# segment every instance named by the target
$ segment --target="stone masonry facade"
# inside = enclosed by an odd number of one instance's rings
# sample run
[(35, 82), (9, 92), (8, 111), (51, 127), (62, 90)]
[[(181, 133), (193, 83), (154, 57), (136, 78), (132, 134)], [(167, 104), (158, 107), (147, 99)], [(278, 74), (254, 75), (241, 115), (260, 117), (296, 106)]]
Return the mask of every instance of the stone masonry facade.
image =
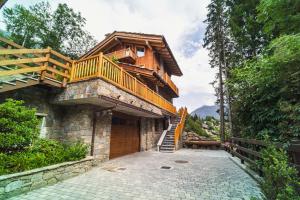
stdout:
[[(95, 104), (84, 104), (85, 100), (95, 94), (92, 90), (99, 92), (95, 95), (104, 94), (112, 97), (118, 93), (121, 95), (120, 99), (137, 106), (144, 107), (153, 113), (161, 115), (161, 110), (154, 106), (134, 96), (119, 89), (112, 85), (102, 80), (98, 79), (89, 81), (72, 84), (66, 90), (56, 90), (43, 86), (38, 85), (33, 87), (25, 88), (1, 94), (0, 103), (7, 98), (12, 98), (18, 100), (24, 100), (26, 105), (32, 107), (36, 108), (38, 113), (44, 117), (45, 121), (43, 129), (47, 138), (55, 139), (63, 141), (70, 141), (81, 140), (93, 148), (93, 152), (90, 148), (89, 154), (93, 153), (99, 160), (104, 161), (109, 159), (110, 142), (112, 118), (114, 110), (107, 109)], [(164, 118), (139, 117), (140, 125), (140, 151), (145, 151), (155, 147), (163, 130)], [(64, 102), (68, 100), (83, 98), (83, 101), (70, 104), (57, 104), (58, 100)], [(93, 128), (94, 130), (94, 139), (93, 136)]]
[(92, 80), (84, 81), (67, 85), (67, 88), (61, 93), (54, 98), (54, 102), (59, 104), (63, 104), (76, 101), (79, 102), (86, 102), (90, 100), (96, 100), (96, 102), (99, 97), (103, 96), (108, 98), (113, 99), (128, 105), (145, 110), (154, 114), (162, 116), (162, 110), (155, 106), (129, 93), (103, 80), (99, 79), (94, 79)]

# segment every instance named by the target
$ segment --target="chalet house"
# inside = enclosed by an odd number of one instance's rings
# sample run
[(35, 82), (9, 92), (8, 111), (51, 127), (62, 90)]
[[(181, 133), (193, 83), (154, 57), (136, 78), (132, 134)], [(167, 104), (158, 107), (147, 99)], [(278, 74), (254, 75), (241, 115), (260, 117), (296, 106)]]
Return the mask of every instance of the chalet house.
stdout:
[(73, 60), (51, 49), (27, 49), (4, 38), (0, 38), (0, 43), (2, 47), (0, 65), (0, 101), (4, 102), (5, 98), (21, 99), (25, 101), (27, 105), (37, 108), (37, 114), (41, 121), (40, 133), (42, 137), (64, 140), (72, 140), (81, 139), (90, 146), (90, 154), (100, 159), (105, 160), (132, 153), (147, 150), (159, 145), (159, 150), (173, 151), (176, 145), (183, 128), (186, 110), (182, 108), (177, 111), (173, 103), (173, 98), (179, 97), (179, 92), (171, 77), (183, 75), (163, 35), (122, 32), (115, 32), (106, 35), (105, 39), (77, 60)]

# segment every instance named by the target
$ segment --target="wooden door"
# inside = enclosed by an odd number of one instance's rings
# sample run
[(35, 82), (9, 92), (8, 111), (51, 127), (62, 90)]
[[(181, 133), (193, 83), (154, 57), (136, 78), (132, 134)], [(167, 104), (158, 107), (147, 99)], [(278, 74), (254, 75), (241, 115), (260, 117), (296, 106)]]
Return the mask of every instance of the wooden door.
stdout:
[(139, 126), (139, 120), (132, 117), (129, 117), (117, 115), (116, 117), (114, 114), (112, 121), (111, 133), (110, 150), (110, 159), (125, 155), (132, 153), (137, 152), (140, 150), (140, 141)]

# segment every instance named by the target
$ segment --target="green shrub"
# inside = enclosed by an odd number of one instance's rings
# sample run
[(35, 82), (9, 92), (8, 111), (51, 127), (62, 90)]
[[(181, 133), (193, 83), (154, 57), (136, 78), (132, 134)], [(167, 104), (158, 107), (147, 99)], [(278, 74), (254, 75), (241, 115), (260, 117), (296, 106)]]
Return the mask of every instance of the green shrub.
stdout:
[(79, 141), (78, 142), (65, 145), (65, 150), (64, 157), (65, 161), (69, 161), (83, 159), (87, 155), (88, 151), (88, 146)]
[(36, 110), (25, 107), (23, 101), (16, 101), (8, 98), (4, 103), (0, 104), (0, 175), (19, 172), (36, 168), (68, 161), (80, 160), (86, 156), (88, 150), (88, 146), (79, 141), (72, 143), (67, 143), (65, 144), (55, 140), (45, 139), (38, 139), (38, 128), (39, 121), (35, 115)]
[(23, 152), (19, 152), (12, 154), (6, 155), (8, 154), (0, 154), (0, 166), (1, 166), (0, 170), (0, 174), (3, 174), (14, 173), (28, 170), (41, 167), (48, 165), (47, 158), (45, 154), (37, 152), (33, 153), (29, 151), (25, 151)]
[(65, 150), (63, 146), (62, 143), (59, 142), (55, 140), (47, 139), (39, 139), (35, 141), (29, 151), (33, 153), (43, 153), (47, 158), (47, 163), (52, 164), (62, 162), (66, 160), (64, 158)]
[(299, 200), (300, 197), (296, 190), (300, 187), (300, 183), (297, 174), (297, 170), (289, 165), (288, 161), (288, 157), (285, 151), (281, 149), (280, 150), (276, 149), (274, 145), (270, 145), (262, 151), (262, 168), (264, 175), (264, 181), (262, 184), (262, 189), (265, 196), (267, 200)]
[(4, 103), (0, 104), (0, 152), (5, 153), (3, 152), (9, 153), (19, 151), (31, 145), (32, 141), (38, 137), (38, 127), (39, 121), (35, 115), (35, 109), (31, 109), (24, 106), (24, 101), (18, 101), (10, 99), (7, 99)]
[(72, 143), (64, 144), (60, 142), (54, 140), (44, 139), (37, 139), (30, 148), (28, 148), (21, 152), (12, 153), (10, 154), (0, 153), (0, 175), (19, 172), (46, 166), (68, 161), (73, 161), (82, 159), (86, 156), (87, 152), (87, 146), (81, 142)]

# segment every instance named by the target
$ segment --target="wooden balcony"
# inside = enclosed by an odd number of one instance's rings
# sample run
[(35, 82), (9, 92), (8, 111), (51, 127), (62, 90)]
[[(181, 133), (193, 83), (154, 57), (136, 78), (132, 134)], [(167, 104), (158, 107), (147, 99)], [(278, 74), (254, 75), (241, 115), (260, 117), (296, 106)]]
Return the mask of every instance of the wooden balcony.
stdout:
[(101, 78), (118, 87), (158, 107), (171, 113), (176, 114), (176, 107), (157, 93), (152, 90), (146, 85), (130, 74), (124, 70), (106, 56), (101, 53), (100, 54), (79, 60), (73, 63), (70, 82), (77, 82), (82, 80), (86, 80), (92, 78)]
[(137, 59), (137, 55), (129, 48), (125, 49), (124, 49), (112, 52), (112, 53), (105, 54), (105, 56), (111, 59), (115, 58), (122, 62), (124, 62), (131, 63), (131, 64), (135, 63), (136, 59)]
[(178, 97), (179, 95), (179, 91), (177, 87), (173, 81), (171, 80), (170, 76), (166, 73), (165, 73), (163, 78), (164, 78), (165, 81), (168, 85), (173, 91), (174, 92), (175, 92)]
[[(174, 114), (176, 114), (176, 107), (157, 93), (152, 90), (146, 85), (120, 67), (109, 58), (101, 53), (97, 55), (78, 60), (72, 60), (57, 52), (52, 50), (51, 48), (43, 49), (27, 49), (10, 41), (0, 37), (0, 43), (5, 43), (4, 44), (0, 52), (1, 61), (0, 62), (0, 67), (9, 68), (5, 70), (0, 70), (0, 77), (23, 76), (31, 76), (32, 73), (37, 74), (38, 80), (37, 78), (38, 84), (47, 84), (51, 80), (50, 84), (57, 87), (64, 87), (71, 82), (76, 82), (93, 78), (100, 78), (139, 98), (152, 104), (159, 108)], [(133, 51), (129, 50), (124, 54), (134, 56)], [(7, 45), (13, 49), (5, 49)], [(11, 83), (17, 87), (11, 89), (17, 89), (18, 85)], [(0, 94), (3, 88), (0, 84)]]

